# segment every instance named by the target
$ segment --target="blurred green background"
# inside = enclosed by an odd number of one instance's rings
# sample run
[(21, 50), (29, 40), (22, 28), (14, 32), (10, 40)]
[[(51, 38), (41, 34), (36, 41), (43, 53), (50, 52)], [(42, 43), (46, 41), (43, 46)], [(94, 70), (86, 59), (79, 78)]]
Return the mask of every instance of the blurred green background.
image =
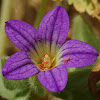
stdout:
[[(20, 20), (24, 21), (30, 24), (36, 28), (37, 30), (39, 25), (39, 24), (44, 15), (55, 7), (57, 6), (61, 6), (65, 8), (68, 13), (70, 21), (70, 27), (67, 40), (74, 39), (83, 41), (90, 44), (91, 45), (100, 53), (100, 0), (0, 0), (0, 100), (97, 100), (95, 99), (100, 100), (100, 99), (95, 96), (96, 92), (95, 94), (91, 94), (91, 90), (89, 90), (88, 82), (89, 76), (93, 67), (97, 64), (96, 63), (100, 61), (100, 57), (98, 57), (97, 61), (93, 64), (87, 67), (81, 68), (69, 68), (68, 71), (69, 78), (68, 83), (66, 87), (62, 92), (58, 93), (51, 93), (46, 90), (42, 86), (38, 81), (36, 76), (31, 76), (33, 77), (24, 80), (18, 81), (14, 81), (5, 79), (2, 75), (2, 69), (3, 65), (9, 56), (20, 50), (9, 40), (5, 32), (4, 25), (5, 27), (5, 22), (11, 19)], [(100, 77), (98, 75), (93, 78), (95, 79), (96, 77)], [(98, 69), (98, 70), (100, 74), (100, 69)], [(98, 86), (100, 87), (100, 82)]]

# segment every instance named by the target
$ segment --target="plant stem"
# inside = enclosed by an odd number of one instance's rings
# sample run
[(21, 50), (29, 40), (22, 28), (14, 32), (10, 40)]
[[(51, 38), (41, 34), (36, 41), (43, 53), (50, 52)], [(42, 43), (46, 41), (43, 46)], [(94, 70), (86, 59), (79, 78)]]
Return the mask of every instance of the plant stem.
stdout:
[(6, 55), (6, 39), (7, 37), (5, 33), (5, 28), (4, 30), (5, 26), (5, 22), (9, 20), (11, 17), (12, 8), (13, 0), (2, 0), (1, 12), (0, 25), (0, 56), (2, 56)]
[(47, 2), (48, 4), (48, 0), (42, 0), (42, 4), (41, 5), (38, 13), (37, 18), (34, 25), (35, 28), (38, 29), (39, 24), (45, 13)]

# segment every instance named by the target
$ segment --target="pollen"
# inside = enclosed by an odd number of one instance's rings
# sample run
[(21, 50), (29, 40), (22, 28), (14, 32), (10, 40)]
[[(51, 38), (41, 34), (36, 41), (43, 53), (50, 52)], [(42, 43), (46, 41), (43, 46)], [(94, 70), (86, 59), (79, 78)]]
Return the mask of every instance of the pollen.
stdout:
[(70, 57), (67, 57), (66, 61), (65, 59), (64, 62), (67, 63), (70, 59)]
[(52, 58), (47, 55), (49, 54), (44, 54), (41, 60), (42, 60), (42, 64), (38, 64), (38, 68), (41, 70), (46, 71), (44, 70), (49, 70), (54, 67), (53, 63), (55, 60), (55, 56), (52, 60)]

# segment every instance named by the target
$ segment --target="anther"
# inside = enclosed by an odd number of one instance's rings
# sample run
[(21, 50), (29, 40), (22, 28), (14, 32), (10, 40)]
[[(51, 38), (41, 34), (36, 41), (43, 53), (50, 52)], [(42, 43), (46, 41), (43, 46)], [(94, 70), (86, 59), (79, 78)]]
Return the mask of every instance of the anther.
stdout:
[(66, 60), (64, 60), (66, 64), (70, 59), (70, 56), (69, 58), (68, 56)]
[(53, 63), (55, 59), (55, 56), (52, 60), (47, 54), (44, 54), (42, 58), (42, 64), (38, 64), (38, 68), (41, 70), (46, 71), (44, 70), (49, 70), (54, 67), (53, 64)]

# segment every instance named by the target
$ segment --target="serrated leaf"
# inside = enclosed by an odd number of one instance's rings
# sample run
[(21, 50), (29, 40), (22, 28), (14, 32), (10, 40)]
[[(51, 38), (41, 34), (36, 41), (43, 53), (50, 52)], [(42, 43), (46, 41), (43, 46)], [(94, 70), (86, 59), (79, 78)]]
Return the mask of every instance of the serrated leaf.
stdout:
[(96, 34), (91, 26), (92, 25), (89, 25), (87, 21), (80, 15), (78, 15), (74, 18), (73, 23), (73, 24), (72, 28), (73, 26), (72, 30), (73, 34), (72, 35), (72, 39), (79, 40), (80, 40), (87, 43), (91, 45), (99, 52), (100, 52), (100, 44), (98, 39), (96, 35)]

